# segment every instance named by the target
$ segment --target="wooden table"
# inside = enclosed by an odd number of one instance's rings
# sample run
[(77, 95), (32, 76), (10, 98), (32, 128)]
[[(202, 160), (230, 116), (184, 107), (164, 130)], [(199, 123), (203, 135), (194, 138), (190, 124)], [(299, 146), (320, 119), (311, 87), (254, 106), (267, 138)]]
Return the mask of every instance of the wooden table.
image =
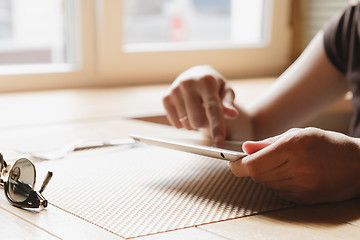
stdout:
[[(0, 95), (1, 118), (0, 123), (0, 142), (1, 150), (7, 159), (16, 159), (19, 150), (26, 151), (37, 151), (49, 148), (58, 148), (78, 139), (110, 139), (126, 137), (130, 130), (140, 129), (144, 132), (170, 134), (175, 130), (178, 135), (180, 131), (166, 125), (161, 100), (166, 91), (168, 86), (143, 86), (122, 88), (100, 89), (80, 89), (4, 94)], [(163, 233), (137, 239), (360, 239), (360, 200), (356, 199), (345, 202), (312, 206), (303, 206), (262, 214)], [(73, 216), (50, 205), (47, 210), (38, 213), (17, 208), (10, 205), (1, 193), (0, 198), (0, 207), (1, 237), (6, 239), (120, 239), (119, 237), (105, 230)], [(237, 102), (247, 101), (263, 91), (271, 84), (272, 79), (260, 79), (255, 81), (246, 80), (232, 82), (235, 87), (240, 93)], [(348, 97), (327, 110), (324, 115), (342, 115), (345, 122), (351, 113)], [(198, 134), (181, 131), (184, 136), (189, 136)], [(118, 124), (120, 120), (122, 127), (114, 129)]]

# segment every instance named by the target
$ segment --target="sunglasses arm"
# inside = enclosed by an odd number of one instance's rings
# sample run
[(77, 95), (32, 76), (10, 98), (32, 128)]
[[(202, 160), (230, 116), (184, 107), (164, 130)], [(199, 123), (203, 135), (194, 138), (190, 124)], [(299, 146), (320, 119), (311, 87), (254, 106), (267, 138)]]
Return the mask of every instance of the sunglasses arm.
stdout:
[(39, 191), (40, 194), (42, 194), (42, 193), (45, 189), (51, 179), (53, 175), (53, 173), (49, 171), (48, 171), (46, 176), (45, 177), (45, 178), (41, 187)]

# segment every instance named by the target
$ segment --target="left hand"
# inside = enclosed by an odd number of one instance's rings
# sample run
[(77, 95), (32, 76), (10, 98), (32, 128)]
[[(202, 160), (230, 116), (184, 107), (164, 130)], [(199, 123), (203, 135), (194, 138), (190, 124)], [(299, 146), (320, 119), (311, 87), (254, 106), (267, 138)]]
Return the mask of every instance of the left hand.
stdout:
[(172, 125), (178, 128), (185, 128), (189, 130), (198, 129), (202, 129), (210, 135), (215, 145), (220, 145), (226, 139), (226, 126), (225, 119), (235, 119), (238, 115), (238, 111), (235, 107), (234, 100), (235, 94), (226, 78), (209, 65), (202, 65), (193, 67), (180, 74), (172, 84), (168, 93), (164, 96), (163, 101), (169, 121)]
[(230, 163), (230, 167), (233, 173), (238, 177), (249, 176), (256, 182), (262, 183), (266, 188), (274, 190), (282, 197), (288, 200), (300, 203), (309, 204), (340, 201), (356, 197), (360, 197), (360, 139), (354, 138), (335, 132), (327, 131), (315, 128), (306, 128), (304, 129), (293, 129), (281, 135), (272, 138), (257, 142), (245, 142), (243, 146), (244, 151), (250, 155), (239, 161)]

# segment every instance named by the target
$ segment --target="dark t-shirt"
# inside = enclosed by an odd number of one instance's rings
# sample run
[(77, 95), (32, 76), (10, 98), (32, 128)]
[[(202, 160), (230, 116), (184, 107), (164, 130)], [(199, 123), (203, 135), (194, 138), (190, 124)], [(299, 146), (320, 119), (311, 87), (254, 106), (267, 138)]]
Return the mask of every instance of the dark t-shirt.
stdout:
[(338, 70), (345, 74), (351, 91), (353, 95), (352, 103), (354, 108), (354, 113), (349, 134), (355, 137), (360, 137), (360, 2), (357, 5), (348, 7), (334, 18), (325, 28), (324, 40), (325, 50), (328, 57)]

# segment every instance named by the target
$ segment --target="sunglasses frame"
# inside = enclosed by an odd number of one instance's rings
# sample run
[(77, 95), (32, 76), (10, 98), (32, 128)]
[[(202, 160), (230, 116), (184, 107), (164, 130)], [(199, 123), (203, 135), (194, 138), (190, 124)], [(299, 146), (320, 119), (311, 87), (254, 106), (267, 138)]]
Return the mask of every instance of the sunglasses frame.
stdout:
[[(52, 176), (52, 172), (48, 172), (39, 191), (34, 190), (34, 188), (36, 181), (36, 169), (34, 164), (29, 159), (25, 158), (23, 158), (16, 160), (13, 166), (8, 165), (4, 159), (3, 158), (2, 154), (0, 152), (0, 159), (1, 163), (0, 168), (0, 185), (5, 188), (4, 189), (5, 196), (9, 202), (13, 205), (17, 207), (24, 208), (37, 208), (42, 207), (46, 208), (48, 205), (48, 201), (43, 197), (42, 193), (50, 180)], [(23, 201), (21, 202), (14, 201), (10, 196), (9, 194), (10, 182), (8, 181), (4, 181), (1, 176), (5, 176), (8, 174), (9, 177), (13, 174), (14, 168), (13, 168), (19, 160), (24, 160), (29, 161), (34, 170), (34, 183), (28, 197)]]

